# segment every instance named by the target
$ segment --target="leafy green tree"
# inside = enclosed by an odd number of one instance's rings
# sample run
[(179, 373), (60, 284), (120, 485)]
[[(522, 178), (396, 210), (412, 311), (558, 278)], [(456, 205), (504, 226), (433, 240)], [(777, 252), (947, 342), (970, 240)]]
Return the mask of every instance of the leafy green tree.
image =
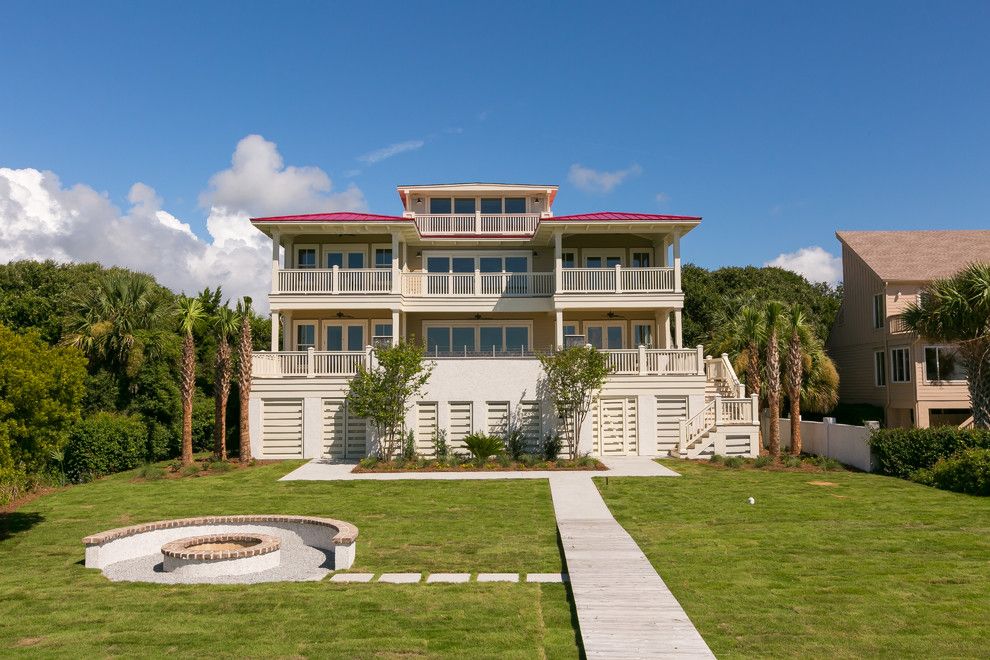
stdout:
[(178, 328), (183, 337), (181, 367), (180, 389), (182, 400), (182, 465), (192, 464), (192, 425), (193, 403), (195, 391), (196, 361), (194, 330), (206, 321), (202, 304), (198, 298), (182, 298), (177, 302), (176, 313), (178, 320)]
[(81, 418), (81, 406), (86, 375), (86, 359), (78, 350), (71, 347), (50, 347), (34, 331), (21, 335), (0, 324), (0, 468), (19, 468), (31, 473), (42, 472), (53, 451), (60, 452), (64, 448), (70, 428)]
[(909, 304), (901, 315), (908, 328), (931, 340), (955, 343), (966, 373), (967, 383), (972, 405), (974, 426), (978, 428), (990, 428), (990, 263), (973, 263), (954, 276), (933, 281), (921, 292), (919, 303)]
[(97, 281), (93, 289), (76, 302), (74, 313), (69, 322), (64, 342), (80, 349), (91, 359), (91, 366), (105, 366), (121, 377), (132, 379), (140, 369), (147, 355), (152, 355), (163, 350), (172, 337), (166, 325), (171, 303), (171, 293), (157, 285), (150, 276), (124, 271), (107, 273)]
[(52, 261), (39, 262), (27, 260), (0, 264), (0, 323), (17, 332), (36, 330), (44, 341), (50, 344), (57, 344), (62, 338), (66, 321), (71, 315), (73, 302), (85, 292), (93, 289), (97, 281), (105, 271), (99, 264), (63, 264)]
[(559, 417), (563, 420), (563, 436), (571, 458), (576, 457), (581, 428), (592, 402), (605, 383), (612, 370), (606, 354), (590, 346), (573, 346), (547, 354), (538, 355), (544, 371), (539, 388), (553, 404)]
[(350, 410), (355, 415), (369, 419), (375, 428), (378, 441), (378, 453), (381, 460), (389, 460), (400, 451), (406, 414), (411, 406), (411, 400), (420, 393), (425, 386), (434, 368), (434, 363), (425, 361), (424, 347), (418, 344), (401, 342), (396, 345), (376, 348), (374, 353), (375, 363), (369, 370), (363, 365), (359, 366), (357, 375), (351, 380), (347, 399)]

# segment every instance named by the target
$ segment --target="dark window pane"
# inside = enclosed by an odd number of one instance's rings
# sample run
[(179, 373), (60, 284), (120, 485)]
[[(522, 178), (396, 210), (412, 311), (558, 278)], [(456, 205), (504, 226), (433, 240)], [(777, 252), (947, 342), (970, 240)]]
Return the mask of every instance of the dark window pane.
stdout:
[(315, 347), (315, 325), (297, 325), (297, 350), (305, 350), (310, 347)]
[(391, 268), (392, 256), (392, 252), (391, 248), (379, 248), (375, 250), (375, 267), (382, 268)]
[(331, 351), (343, 351), (343, 330), (342, 326), (336, 325), (332, 325), (326, 327), (326, 350)]
[(503, 346), (502, 327), (484, 326), (480, 328), (480, 351), (491, 352), (494, 348), (494, 351), (499, 352), (503, 350)]
[(339, 252), (332, 252), (325, 255), (326, 264), (326, 268), (332, 268), (336, 265), (339, 269), (343, 267), (343, 254)]
[(348, 253), (348, 268), (353, 269), (359, 269), (364, 267), (364, 253)]
[(454, 327), (452, 330), (452, 347), (454, 352), (462, 352), (466, 351), (471, 352), (475, 351), (475, 331), (474, 327)]
[(526, 198), (505, 198), (504, 203), (505, 213), (510, 214), (521, 214), (526, 213)]
[(316, 250), (311, 248), (297, 250), (297, 268), (303, 268), (312, 269), (317, 267), (316, 256)]
[(623, 328), (618, 326), (610, 326), (607, 328), (608, 348), (613, 349), (622, 349), (623, 337)]
[(562, 252), (562, 268), (574, 268), (576, 260), (575, 257), (575, 253), (571, 252)]
[(456, 198), (454, 201), (454, 214), (475, 214), (475, 198)]
[(601, 326), (590, 326), (586, 329), (587, 339), (588, 343), (598, 349), (603, 349), (603, 330)]
[(507, 272), (518, 273), (524, 273), (528, 271), (528, 261), (526, 257), (505, 257), (505, 267)]
[(374, 324), (374, 336), (383, 337), (392, 337), (392, 326), (390, 322), (386, 324)]
[(502, 198), (481, 198), (481, 206), (480, 210), (482, 214), (502, 214)]
[(589, 256), (590, 257), (586, 257), (585, 267), (590, 268), (602, 268), (602, 258), (597, 256), (593, 257)]
[(941, 380), (938, 365), (938, 349), (933, 347), (925, 348), (925, 371), (927, 380)]
[(449, 352), (450, 348), (450, 327), (429, 327), (427, 330), (427, 347), (430, 352)]
[(364, 337), (364, 326), (351, 325), (347, 327), (348, 345), (348, 351), (359, 351), (364, 350), (365, 346)]
[(570, 335), (577, 335), (577, 326), (573, 325), (563, 325), (563, 333), (565, 336)]
[(645, 252), (633, 252), (632, 267), (650, 267), (650, 257), (649, 253)]
[(618, 265), (621, 265), (621, 257), (616, 257), (610, 256), (606, 258), (605, 266), (609, 268), (613, 268)]
[(451, 214), (451, 198), (430, 198), (430, 214)]
[(445, 273), (449, 272), (450, 265), (450, 261), (448, 257), (429, 257), (427, 260), (427, 271), (431, 273)]
[(456, 273), (473, 273), (475, 261), (473, 257), (468, 258), (462, 257), (456, 257), (452, 259), (452, 271)]
[(502, 271), (502, 257), (480, 257), (480, 271), (484, 273), (497, 273)]
[(635, 346), (652, 346), (652, 328), (650, 325), (638, 324), (634, 326), (635, 333), (634, 340)]
[(506, 351), (511, 352), (519, 352), (523, 349), (528, 348), (528, 327), (510, 327), (505, 327), (505, 333)]

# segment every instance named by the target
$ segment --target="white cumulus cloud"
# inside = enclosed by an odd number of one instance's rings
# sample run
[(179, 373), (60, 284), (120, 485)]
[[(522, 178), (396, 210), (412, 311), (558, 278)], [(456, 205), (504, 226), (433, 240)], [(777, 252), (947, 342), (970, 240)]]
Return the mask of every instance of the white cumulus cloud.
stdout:
[(830, 253), (819, 246), (804, 247), (792, 253), (782, 253), (772, 260), (765, 263), (764, 266), (773, 266), (785, 269), (799, 274), (812, 282), (825, 282), (835, 286), (842, 278), (842, 267), (841, 258)]
[(627, 178), (641, 173), (642, 169), (638, 164), (634, 164), (624, 169), (613, 171), (601, 171), (582, 166), (581, 164), (576, 163), (571, 165), (568, 175), (568, 180), (578, 188), (586, 192), (597, 193), (609, 193)]
[(392, 144), (387, 146), (370, 152), (358, 157), (358, 160), (367, 164), (374, 164), (387, 159), (404, 152), (416, 150), (421, 148), (425, 145), (425, 141), (417, 139)]
[(0, 262), (22, 259), (52, 259), (63, 262), (94, 262), (125, 267), (154, 275), (165, 286), (188, 293), (220, 285), (231, 299), (251, 294), (258, 308), (266, 311), (271, 269), (271, 241), (249, 224), (250, 216), (341, 210), (365, 210), (364, 196), (354, 185), (339, 193), (333, 192), (330, 178), (317, 167), (285, 167), (275, 144), (257, 136), (248, 136), (237, 145), (230, 168), (214, 174), (200, 200), (210, 209), (206, 224), (208, 240), (197, 237), (188, 224), (162, 208), (162, 200), (152, 187), (139, 181), (129, 189), (128, 208), (121, 210), (104, 195), (83, 183), (65, 188), (55, 173), (31, 168), (18, 169), (0, 168)]

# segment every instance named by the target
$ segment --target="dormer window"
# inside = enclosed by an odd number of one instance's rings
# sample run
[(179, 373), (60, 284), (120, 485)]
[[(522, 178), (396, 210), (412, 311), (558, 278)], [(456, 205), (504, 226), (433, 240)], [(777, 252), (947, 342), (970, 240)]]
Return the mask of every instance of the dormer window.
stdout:
[(481, 198), (480, 202), (481, 204), (481, 213), (487, 215), (502, 214), (502, 198)]
[(504, 198), (504, 214), (526, 214), (526, 198), (521, 197)]
[(454, 203), (454, 214), (475, 214), (475, 198), (455, 198)]
[(452, 210), (452, 202), (451, 198), (430, 198), (430, 214), (437, 215), (451, 214)]

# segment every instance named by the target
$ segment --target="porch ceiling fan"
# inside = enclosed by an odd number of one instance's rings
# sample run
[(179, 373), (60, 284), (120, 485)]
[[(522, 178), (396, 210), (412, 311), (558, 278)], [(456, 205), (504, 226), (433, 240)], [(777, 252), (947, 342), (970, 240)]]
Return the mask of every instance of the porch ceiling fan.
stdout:
[(493, 320), (489, 317), (486, 317), (480, 314), (475, 314), (473, 318), (477, 321), (484, 320)]
[(340, 311), (338, 311), (335, 316), (339, 319), (353, 319), (354, 317), (350, 315), (344, 313)]
[(626, 318), (625, 316), (618, 314), (617, 314), (613, 311), (609, 311), (606, 315), (606, 316), (609, 320), (620, 319), (625, 320)]

